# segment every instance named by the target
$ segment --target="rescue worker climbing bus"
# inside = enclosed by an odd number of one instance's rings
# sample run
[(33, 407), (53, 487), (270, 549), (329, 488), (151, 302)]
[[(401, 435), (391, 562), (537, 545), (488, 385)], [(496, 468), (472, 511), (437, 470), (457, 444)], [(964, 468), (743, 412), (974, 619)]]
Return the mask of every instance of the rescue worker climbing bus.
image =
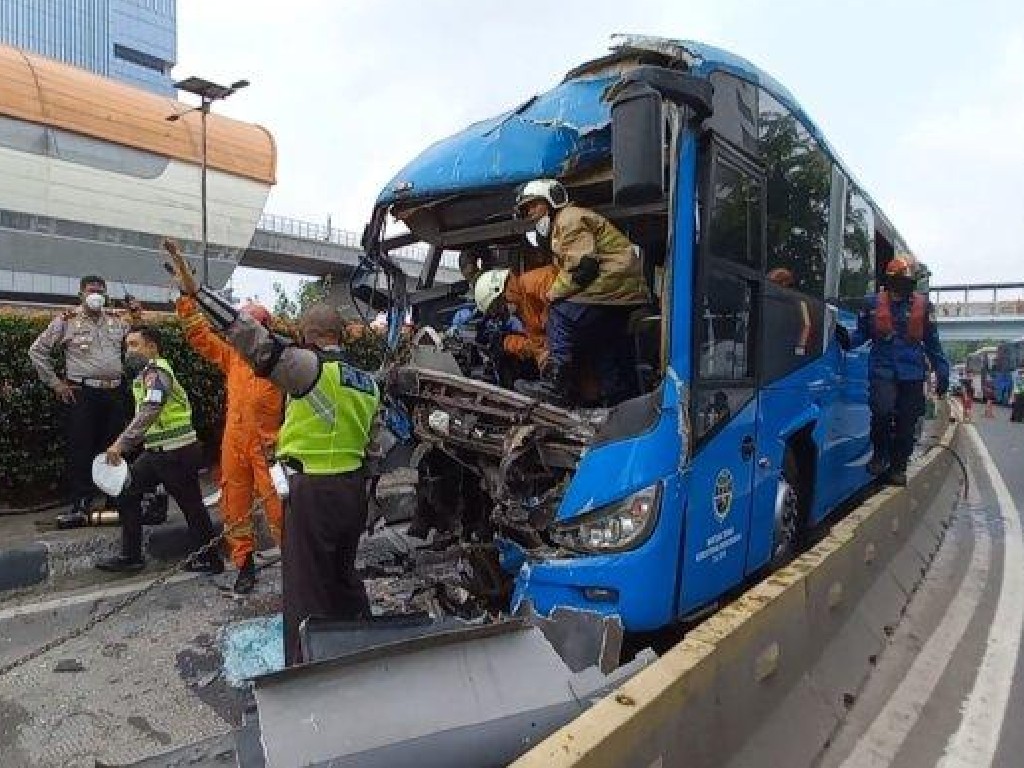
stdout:
[(925, 413), (925, 384), (929, 362), (935, 373), (937, 394), (944, 397), (949, 388), (949, 365), (940, 344), (932, 309), (926, 295), (916, 292), (911, 258), (897, 254), (885, 267), (885, 287), (867, 298), (864, 309), (860, 312), (852, 343), (858, 345), (871, 341), (870, 375), (871, 439), (873, 454), (866, 468), (873, 475), (884, 475), (891, 484), (905, 487), (907, 465), (913, 449), (915, 424)]
[[(733, 54), (700, 43), (626, 36), (606, 56), (579, 66), (554, 88), (436, 144), (400, 171), (379, 195), (364, 240), (367, 267), (397, 274), (388, 252), (420, 240), (430, 247), (420, 286), (427, 290), (443, 252), (518, 248), (527, 236), (548, 236), (558, 274), (552, 290), (546, 340), (552, 357), (577, 326), (557, 326), (551, 317), (560, 302), (604, 296), (602, 242), (611, 242), (631, 285), (624, 310), (587, 344), (594, 351), (629, 350), (632, 397), (585, 410), (564, 393), (560, 374), (545, 376), (546, 389), (517, 392), (457, 375), (458, 365), (413, 348), (388, 371), (388, 395), (408, 413), (416, 460), (427, 454), (452, 473), (420, 472), (418, 492), (429, 499), (433, 485), (456, 476), (481, 495), (493, 537), (472, 542), (473, 553), (490, 546), (511, 584), (511, 595), (489, 581), (484, 592), (513, 609), (528, 602), (545, 614), (560, 605), (621, 616), (628, 630), (650, 630), (684, 619), (792, 557), (806, 536), (870, 483), (869, 345), (843, 349), (836, 335), (852, 335), (866, 296), (874, 293), (895, 253), (910, 253), (907, 244), (846, 168), (792, 96), (770, 76)], [(580, 231), (574, 248), (565, 247), (565, 227)], [(572, 307), (576, 317), (610, 301)], [(395, 219), (410, 231), (388, 234)]]

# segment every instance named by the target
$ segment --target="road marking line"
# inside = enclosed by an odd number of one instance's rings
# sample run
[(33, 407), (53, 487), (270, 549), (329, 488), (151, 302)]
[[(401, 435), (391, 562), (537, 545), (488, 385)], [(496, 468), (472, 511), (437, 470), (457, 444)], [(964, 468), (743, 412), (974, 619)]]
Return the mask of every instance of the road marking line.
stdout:
[(1022, 539), (1020, 515), (1013, 499), (987, 449), (972, 426), (967, 431), (980, 458), (996, 496), (1003, 526), (1004, 540), (1003, 569), (995, 615), (990, 626), (984, 655), (973, 688), (962, 709), (963, 715), (958, 729), (947, 744), (945, 755), (939, 763), (939, 768), (958, 768), (970, 766), (990, 766), (996, 753), (1017, 663), (1021, 633), (1024, 622), (1021, 606), (1024, 601), (1024, 543)]
[(986, 585), (991, 564), (991, 538), (984, 520), (975, 520), (973, 526), (975, 540), (970, 563), (958, 590), (941, 621), (918, 654), (898, 687), (842, 764), (842, 768), (861, 768), (891, 765), (939, 682), (979, 605)]
[[(54, 611), (84, 603), (113, 598), (139, 591), (150, 584), (151, 579), (113, 587), (107, 587), (86, 592), (40, 602), (28, 603), (0, 610), (0, 621), (50, 611)], [(178, 583), (197, 578), (197, 574), (191, 573), (182, 573), (169, 578), (165, 585)]]

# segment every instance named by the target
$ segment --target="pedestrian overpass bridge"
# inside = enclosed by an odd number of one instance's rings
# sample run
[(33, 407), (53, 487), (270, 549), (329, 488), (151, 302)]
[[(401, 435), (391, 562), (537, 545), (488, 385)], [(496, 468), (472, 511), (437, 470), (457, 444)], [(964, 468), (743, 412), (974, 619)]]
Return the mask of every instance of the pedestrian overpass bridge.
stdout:
[[(311, 222), (263, 213), (248, 248), (241, 258), (239, 266), (313, 276), (349, 276), (359, 262), (363, 254), (358, 233)], [(418, 278), (426, 257), (426, 249), (410, 246), (392, 252), (392, 257), (409, 277), (413, 285)], [(444, 255), (435, 280), (444, 283), (455, 282), (461, 278), (455, 257)]]
[(1006, 341), (1024, 338), (1024, 282), (1018, 283), (996, 283), (958, 284), (930, 287), (929, 294), (934, 306), (940, 337), (944, 341), (972, 341), (991, 340)]

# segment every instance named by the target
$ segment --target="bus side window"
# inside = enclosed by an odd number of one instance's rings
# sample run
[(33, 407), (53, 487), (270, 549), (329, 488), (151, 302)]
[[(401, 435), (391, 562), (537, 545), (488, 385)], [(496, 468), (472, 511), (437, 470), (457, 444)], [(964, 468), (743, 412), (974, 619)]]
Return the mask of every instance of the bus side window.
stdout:
[(874, 214), (870, 204), (860, 191), (851, 184), (847, 188), (846, 206), (840, 269), (839, 294), (840, 306), (855, 311), (859, 309), (865, 296), (875, 292), (875, 263)]
[(794, 289), (819, 299), (824, 296), (832, 169), (828, 157), (800, 121), (768, 93), (762, 90), (759, 101), (759, 143), (761, 157), (766, 167), (767, 201), (767, 270), (784, 269), (792, 275)]
[(753, 396), (756, 332), (754, 282), (741, 276), (713, 269), (705, 277), (705, 289), (695, 321), (698, 353), (698, 383), (695, 393), (694, 423), (698, 439), (702, 438), (741, 409)]

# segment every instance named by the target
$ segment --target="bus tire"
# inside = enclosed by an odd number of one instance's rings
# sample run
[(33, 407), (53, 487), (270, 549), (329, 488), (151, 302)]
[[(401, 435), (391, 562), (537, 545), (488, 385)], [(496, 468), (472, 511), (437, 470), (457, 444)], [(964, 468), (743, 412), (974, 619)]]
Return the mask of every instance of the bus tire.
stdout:
[(791, 448), (787, 448), (776, 494), (773, 544), (769, 570), (774, 571), (787, 563), (797, 554), (802, 538), (804, 500), (802, 496), (802, 485), (795, 453)]

